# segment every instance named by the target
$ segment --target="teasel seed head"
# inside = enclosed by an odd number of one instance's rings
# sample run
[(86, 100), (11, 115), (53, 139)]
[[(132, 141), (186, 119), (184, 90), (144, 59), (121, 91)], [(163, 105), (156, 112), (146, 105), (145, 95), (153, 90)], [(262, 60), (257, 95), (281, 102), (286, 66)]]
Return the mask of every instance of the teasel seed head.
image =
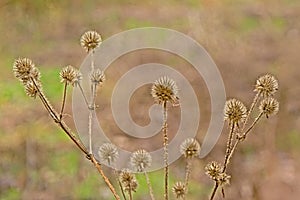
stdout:
[(200, 153), (200, 145), (196, 139), (192, 138), (187, 138), (180, 146), (180, 153), (186, 158), (193, 158), (199, 155)]
[(260, 104), (259, 108), (260, 112), (261, 112), (266, 115), (267, 118), (272, 115), (274, 115), (278, 113), (279, 109), (279, 102), (275, 99), (271, 97), (266, 97), (268, 98), (263, 99)]
[(134, 174), (128, 169), (123, 169), (120, 174), (119, 177), (120, 180), (123, 186), (125, 191), (131, 191), (129, 190), (136, 192), (137, 186), (138, 188), (138, 183)]
[(157, 104), (162, 104), (168, 102), (175, 104), (178, 102), (178, 89), (176, 84), (175, 81), (166, 76), (163, 76), (154, 82), (153, 86), (152, 84), (151, 94)]
[(174, 195), (177, 199), (184, 199), (184, 198), (186, 194), (186, 187), (184, 183), (182, 182), (176, 182), (172, 188), (172, 191)]
[(81, 36), (80, 43), (83, 48), (88, 52), (96, 48), (101, 44), (102, 40), (101, 35), (95, 31), (87, 31)]
[(257, 79), (254, 91), (257, 92), (264, 97), (272, 96), (278, 89), (278, 82), (276, 78), (272, 75), (268, 74), (262, 76)]
[(119, 155), (117, 147), (113, 144), (111, 143), (104, 143), (99, 147), (98, 154), (100, 158), (103, 162), (107, 162), (109, 165), (117, 160), (117, 159)]
[(32, 60), (31, 60), (27, 58), (19, 58), (17, 59), (16, 59), (13, 65), (13, 70), (15, 77), (19, 79), (24, 85), (32, 78), (36, 80), (38, 83), (40, 80), (40, 73), (38, 69), (35, 66)]
[(247, 109), (245, 105), (240, 101), (236, 99), (231, 99), (227, 101), (226, 100), (224, 111), (224, 119), (228, 121), (231, 124), (240, 125), (238, 124), (242, 122), (246, 119), (247, 115)]
[(205, 173), (213, 180), (217, 181), (218, 180), (221, 173), (222, 173), (222, 169), (220, 164), (215, 161), (214, 161), (210, 162), (210, 163), (206, 165), (205, 169)]
[(222, 187), (223, 186), (228, 185), (230, 184), (230, 180), (231, 176), (226, 174), (227, 173), (220, 173), (217, 179), (218, 184)]
[(90, 81), (91, 79), (92, 84), (98, 85), (102, 85), (106, 79), (105, 76), (104, 72), (99, 69), (96, 69), (96, 70), (92, 72), (90, 76)]
[(138, 150), (134, 152), (133, 152), (130, 158), (130, 163), (134, 169), (138, 172), (142, 172), (147, 168), (151, 166), (152, 159), (150, 153), (143, 149), (139, 150)]
[(30, 80), (24, 85), (25, 87), (25, 93), (30, 97), (36, 98), (36, 96), (38, 93), (38, 89), (37, 87), (41, 88), (39, 87), (41, 87), (39, 83), (35, 83), (38, 84), (36, 88), (36, 85), (32, 82), (34, 81)]
[(72, 66), (70, 64), (62, 69), (60, 73), (61, 81), (63, 83), (71, 84), (73, 86), (77, 86), (82, 78), (82, 74), (76, 69)]

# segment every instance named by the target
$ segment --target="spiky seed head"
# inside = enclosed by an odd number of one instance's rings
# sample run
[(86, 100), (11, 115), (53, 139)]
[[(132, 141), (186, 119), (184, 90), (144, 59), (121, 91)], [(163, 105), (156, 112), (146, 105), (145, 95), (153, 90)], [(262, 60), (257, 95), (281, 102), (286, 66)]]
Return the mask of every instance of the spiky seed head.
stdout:
[(72, 66), (70, 65), (69, 65), (65, 67), (61, 70), (60, 75), (62, 84), (63, 83), (71, 84), (73, 86), (77, 86), (82, 78), (82, 76), (80, 72)]
[(139, 150), (138, 150), (134, 152), (133, 152), (130, 158), (130, 162), (133, 168), (138, 172), (142, 172), (147, 168), (151, 166), (152, 159), (150, 153), (143, 149)]
[(107, 162), (109, 165), (117, 160), (117, 159), (119, 155), (117, 147), (113, 144), (111, 143), (104, 143), (99, 147), (98, 154), (100, 158), (103, 162)]
[(272, 97), (268, 97), (264, 99), (263, 99), (260, 104), (259, 108), (260, 112), (261, 112), (266, 115), (267, 118), (272, 115), (274, 115), (278, 113), (279, 109), (279, 102), (275, 99)]
[(92, 84), (98, 85), (102, 85), (106, 79), (105, 76), (104, 72), (99, 69), (96, 69), (96, 70), (92, 72), (90, 76), (90, 81), (91, 79)]
[(138, 183), (134, 174), (128, 169), (123, 169), (120, 174), (119, 177), (120, 180), (123, 186), (125, 191), (131, 191), (129, 190), (136, 192), (137, 186), (138, 188)]
[(218, 180), (218, 178), (222, 172), (222, 169), (220, 164), (215, 161), (214, 161), (210, 162), (210, 163), (206, 165), (205, 170), (206, 175), (208, 175), (211, 179), (216, 180)]
[(257, 92), (264, 97), (272, 96), (278, 89), (279, 87), (279, 85), (277, 80), (273, 75), (267, 74), (260, 77), (256, 80), (256, 83), (254, 91)]
[(175, 81), (166, 76), (163, 76), (154, 82), (153, 86), (152, 84), (151, 94), (157, 104), (162, 104), (168, 102), (175, 104), (178, 100), (178, 89), (176, 84)]
[(192, 138), (188, 138), (181, 144), (180, 149), (180, 153), (186, 158), (192, 158), (198, 156), (200, 152), (200, 145), (196, 139)]
[(16, 59), (13, 65), (13, 70), (15, 77), (19, 79), (25, 86), (27, 82), (31, 77), (33, 78), (37, 81), (39, 82), (40, 74), (39, 70), (36, 68), (32, 60), (27, 58), (20, 58)]
[(219, 175), (217, 179), (218, 184), (221, 186), (229, 185), (230, 184), (230, 180), (231, 176), (226, 174), (227, 173), (223, 173), (219, 174)]
[(245, 105), (240, 101), (236, 99), (231, 99), (227, 101), (226, 100), (224, 111), (224, 119), (228, 121), (230, 124), (232, 123), (236, 125), (238, 125), (246, 119), (247, 115), (247, 109)]
[[(33, 82), (29, 80), (25, 85), (25, 93), (30, 97), (36, 98), (36, 96), (38, 93), (38, 88), (36, 88), (39, 87), (40, 87), (40, 85), (36, 85), (38, 86), (36, 87), (34, 83)], [(38, 84), (40, 83), (36, 83)]]
[(80, 43), (83, 48), (88, 52), (96, 48), (101, 44), (102, 40), (101, 35), (95, 31), (87, 31), (81, 36)]
[(186, 187), (184, 183), (182, 182), (176, 182), (172, 188), (172, 191), (174, 195), (177, 199), (184, 199), (184, 198), (186, 194)]

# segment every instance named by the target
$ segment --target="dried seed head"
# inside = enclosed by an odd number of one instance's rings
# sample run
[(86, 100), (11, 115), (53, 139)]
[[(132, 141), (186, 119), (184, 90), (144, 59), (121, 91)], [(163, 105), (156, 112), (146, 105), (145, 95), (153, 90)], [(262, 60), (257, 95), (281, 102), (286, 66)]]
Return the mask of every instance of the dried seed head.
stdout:
[(230, 180), (231, 176), (226, 174), (227, 173), (223, 173), (219, 174), (219, 175), (217, 179), (219, 185), (222, 186), (229, 185), (230, 184)]
[(123, 169), (120, 174), (119, 177), (121, 182), (123, 186), (125, 191), (132, 191), (136, 192), (136, 190), (138, 186), (138, 185), (135, 175), (128, 169)]
[(175, 104), (178, 100), (178, 89), (176, 83), (171, 79), (166, 76), (163, 76), (154, 82), (154, 83), (151, 90), (151, 94), (154, 99), (156, 103), (161, 104), (168, 102)]
[(218, 180), (219, 177), (222, 172), (221, 165), (215, 161), (213, 161), (208, 164), (207, 165), (205, 168), (205, 172), (210, 178), (214, 180)]
[(35, 80), (39, 82), (40, 74), (37, 68), (35, 68), (34, 64), (31, 59), (25, 58), (18, 58), (20, 59), (16, 59), (13, 66), (13, 70), (15, 77), (19, 79), (25, 86), (31, 77), (35, 79)]
[(267, 119), (270, 115), (276, 115), (279, 110), (279, 102), (275, 99), (271, 97), (266, 97), (268, 98), (263, 99), (260, 104), (259, 108), (262, 113), (266, 115)]
[(238, 125), (246, 119), (247, 115), (247, 109), (244, 104), (240, 101), (235, 99), (231, 99), (227, 101), (226, 102), (224, 110), (224, 119), (228, 121), (231, 123)]
[(87, 31), (81, 36), (80, 43), (83, 48), (88, 52), (91, 50), (92, 50), (99, 46), (101, 43), (102, 42), (101, 35), (95, 31)]
[(256, 82), (255, 89), (254, 91), (257, 92), (264, 97), (272, 96), (278, 89), (278, 82), (276, 78), (273, 75), (267, 74), (258, 78)]
[[(38, 90), (37, 88), (32, 81), (29, 80), (25, 85), (25, 93), (30, 97), (36, 98), (37, 92), (38, 94)], [(36, 85), (39, 87), (40, 87), (40, 85)]]
[(147, 168), (151, 166), (152, 159), (150, 153), (149, 154), (146, 150), (142, 149), (143, 150), (138, 150), (132, 153), (131, 157), (130, 158), (130, 162), (132, 166), (133, 166), (136, 171), (141, 172), (142, 172)]
[(180, 182), (176, 182), (172, 188), (172, 191), (174, 195), (177, 199), (184, 199), (186, 192), (186, 188), (184, 183)]
[(105, 78), (104, 72), (99, 69), (98, 69), (94, 71), (93, 71), (90, 76), (90, 81), (91, 79), (92, 84), (98, 85), (102, 85), (106, 79)]
[(109, 165), (117, 159), (119, 155), (117, 148), (114, 144), (110, 143), (105, 143), (103, 144), (99, 147), (98, 154), (100, 158), (103, 162), (107, 162)]
[(82, 76), (80, 72), (76, 69), (70, 65), (69, 65), (65, 67), (61, 70), (60, 74), (61, 80), (61, 82), (65, 83), (70, 84), (73, 86), (77, 86), (82, 78)]
[(200, 145), (197, 140), (196, 140), (193, 138), (188, 138), (181, 144), (180, 149), (180, 153), (186, 157), (184, 158), (192, 158), (198, 156), (200, 152)]

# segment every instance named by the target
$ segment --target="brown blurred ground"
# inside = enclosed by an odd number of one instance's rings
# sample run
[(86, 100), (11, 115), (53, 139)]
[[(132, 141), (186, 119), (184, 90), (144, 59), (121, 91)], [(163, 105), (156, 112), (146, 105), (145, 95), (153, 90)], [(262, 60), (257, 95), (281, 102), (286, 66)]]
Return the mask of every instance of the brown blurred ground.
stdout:
[[(92, 167), (68, 139), (53, 124), (37, 100), (32, 100), (23, 95), (23, 90), (11, 72), (13, 60), (19, 56), (31, 57), (40, 68), (43, 74), (44, 86), (55, 106), (59, 108), (61, 88), (57, 74), (62, 66), (69, 64), (79, 67), (86, 55), (79, 45), (78, 39), (85, 30), (94, 29), (101, 33), (104, 39), (122, 31), (132, 28), (148, 26), (164, 27), (180, 31), (194, 38), (206, 48), (218, 66), (224, 80), (227, 96), (239, 98), (249, 106), (253, 97), (253, 85), (256, 78), (263, 73), (270, 72), (279, 79), (280, 90), (276, 96), (280, 102), (280, 112), (276, 117), (263, 121), (254, 130), (247, 142), (241, 146), (231, 165), (232, 183), (226, 191), (227, 199), (255, 199), (259, 200), (296, 199), (300, 194), (299, 156), (300, 142), (300, 88), (299, 83), (300, 73), (299, 69), (300, 63), (299, 55), (300, 45), (300, 2), (296, 0), (268, 0), (264, 1), (236, 0), (227, 0), (223, 1), (211, 0), (202, 1), (190, 0), (184, 2), (178, 1), (120, 1), (89, 1), (84, 3), (78, 0), (72, 1), (10, 1), (0, 0), (0, 59), (1, 73), (0, 94), (0, 199), (111, 199), (110, 194)], [(223, 135), (214, 149), (206, 159), (195, 162), (189, 199), (206, 199), (212, 183), (204, 174), (203, 169), (206, 163), (212, 159), (222, 161), (227, 129), (225, 125)], [(141, 51), (118, 60), (107, 75), (116, 79), (132, 66), (157, 59), (164, 62), (164, 57), (155, 56), (157, 52)], [(202, 116), (198, 138), (202, 139), (208, 125), (209, 113), (209, 96), (201, 77), (194, 76), (191, 67), (185, 73), (196, 89), (200, 89), (204, 93), (198, 95)], [(139, 123), (146, 124), (148, 119), (141, 115), (146, 112), (149, 102), (140, 100), (147, 91), (145, 87), (131, 104), (136, 106), (140, 105), (143, 112), (132, 109), (133, 118)], [(111, 117), (108, 100), (110, 96), (104, 90), (101, 105), (108, 121)], [(183, 165), (181, 159), (172, 166), (174, 175), (172, 181), (182, 177)], [(116, 142), (131, 142), (120, 134), (116, 127), (110, 127), (108, 122), (108, 129), (116, 134)], [(188, 64), (174, 58), (177, 69)], [(142, 191), (137, 199), (147, 199)], [(115, 66), (123, 64), (122, 59), (128, 61), (117, 70)], [(154, 183), (161, 184), (160, 179), (154, 177)], [(175, 124), (178, 119), (172, 118), (170, 124)], [(71, 112), (70, 99), (68, 111)], [(71, 124), (72, 118), (66, 118)]]

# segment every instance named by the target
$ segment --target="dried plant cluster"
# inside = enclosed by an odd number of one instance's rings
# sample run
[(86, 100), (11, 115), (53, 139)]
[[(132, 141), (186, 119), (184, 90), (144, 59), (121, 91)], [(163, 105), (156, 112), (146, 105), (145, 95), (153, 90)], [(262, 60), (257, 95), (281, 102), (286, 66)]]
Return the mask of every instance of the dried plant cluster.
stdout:
[[(95, 157), (92, 151), (93, 147), (92, 134), (92, 114), (96, 107), (95, 100), (98, 90), (104, 83), (106, 78), (104, 72), (98, 68), (95, 68), (94, 59), (94, 51), (102, 42), (101, 35), (94, 31), (88, 31), (81, 36), (80, 43), (87, 53), (91, 54), (91, 67), (89, 79), (92, 98), (88, 99), (81, 85), (82, 75), (80, 71), (70, 65), (63, 68), (60, 73), (61, 82), (64, 86), (61, 107), (59, 112), (54, 109), (46, 97), (42, 89), (42, 84), (40, 80), (40, 73), (33, 61), (27, 58), (22, 58), (16, 59), (13, 65), (13, 71), (16, 78), (20, 80), (24, 87), (27, 95), (34, 98), (38, 97), (53, 120), (70, 138), (75, 144), (85, 155), (87, 159), (91, 161), (112, 193), (115, 199), (121, 199), (115, 188), (102, 170), (102, 165)], [(224, 109), (224, 120), (228, 122), (229, 132), (223, 164), (213, 161), (209, 162), (204, 169), (206, 175), (215, 183), (209, 200), (213, 200), (220, 187), (223, 195), (225, 197), (224, 186), (229, 184), (231, 176), (227, 172), (228, 166), (239, 144), (245, 140), (250, 132), (260, 119), (265, 116), (267, 118), (278, 113), (279, 107), (279, 103), (273, 96), (278, 89), (278, 82), (274, 76), (269, 74), (261, 76), (257, 79), (254, 90), (255, 94), (253, 101), (249, 109), (240, 101), (234, 98), (226, 101)], [(146, 170), (151, 166), (152, 161), (151, 154), (144, 149), (137, 149), (131, 156), (128, 162), (131, 169), (125, 169), (118, 171), (115, 167), (115, 163), (119, 157), (118, 149), (114, 144), (108, 143), (104, 143), (98, 149), (98, 155), (101, 161), (109, 165), (112, 169), (118, 184), (123, 199), (133, 199), (133, 193), (137, 191), (139, 185), (135, 176), (136, 172), (144, 174), (148, 187), (150, 199), (155, 199), (151, 181)], [(167, 116), (168, 108), (179, 104), (178, 88), (175, 81), (166, 76), (154, 80), (150, 93), (155, 103), (161, 105), (162, 109), (163, 124), (161, 128), (162, 140), (164, 151), (164, 192), (163, 199), (169, 200), (169, 169), (168, 146), (169, 141), (168, 132)], [(87, 148), (65, 123), (63, 118), (68, 86), (79, 87), (89, 112), (88, 126), (89, 144)], [(192, 162), (199, 156), (201, 147), (198, 141), (194, 138), (187, 138), (178, 148), (186, 163), (184, 180), (176, 182), (171, 189), (176, 199), (186, 199), (192, 166)], [(257, 115), (248, 126), (248, 122), (256, 106), (259, 111)]]

